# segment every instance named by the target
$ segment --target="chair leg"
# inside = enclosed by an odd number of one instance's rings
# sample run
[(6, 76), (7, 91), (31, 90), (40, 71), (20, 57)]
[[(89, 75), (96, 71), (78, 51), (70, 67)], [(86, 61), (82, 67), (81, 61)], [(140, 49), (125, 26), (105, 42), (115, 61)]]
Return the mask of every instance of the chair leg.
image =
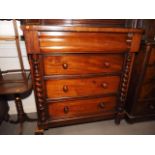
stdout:
[(24, 133), (23, 132), (23, 124), (25, 120), (23, 119), (25, 119), (25, 115), (22, 103), (22, 101), (19, 95), (15, 95), (15, 101), (17, 112), (17, 122), (20, 123), (19, 135), (20, 134)]
[(20, 123), (20, 130), (19, 134), (22, 134), (23, 132), (23, 123), (26, 121), (28, 121), (32, 122), (38, 120), (36, 119), (32, 119), (27, 116), (27, 115), (24, 111), (21, 98), (20, 99), (20, 95), (16, 94), (15, 97), (15, 103), (17, 111), (17, 120), (13, 121), (15, 120), (10, 120), (10, 123), (15, 123), (13, 124)]
[(0, 122), (4, 121), (3, 120), (7, 122), (9, 121), (9, 116), (10, 118), (9, 113), (9, 107), (6, 96), (5, 95), (1, 95), (3, 96), (0, 96)]
[(25, 115), (22, 103), (22, 101), (19, 95), (15, 95), (15, 102), (18, 115), (19, 122), (24, 122), (24, 117)]

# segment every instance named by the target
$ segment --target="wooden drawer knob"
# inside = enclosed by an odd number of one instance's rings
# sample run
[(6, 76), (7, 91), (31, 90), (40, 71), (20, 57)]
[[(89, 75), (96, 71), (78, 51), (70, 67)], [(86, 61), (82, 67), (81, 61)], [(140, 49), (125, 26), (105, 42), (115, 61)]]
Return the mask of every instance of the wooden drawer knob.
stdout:
[(108, 86), (108, 84), (106, 83), (102, 83), (101, 85), (103, 88), (107, 88)]
[(69, 112), (69, 108), (70, 107), (66, 106), (64, 108), (64, 113), (68, 113)]
[(102, 101), (100, 104), (99, 102), (99, 106), (101, 109), (105, 108), (105, 105)]
[(64, 69), (68, 69), (68, 65), (69, 64), (65, 63), (62, 65)]
[(152, 104), (150, 104), (149, 107), (151, 110), (155, 110), (155, 106)]
[(110, 67), (110, 63), (108, 62), (106, 62), (104, 63), (105, 67), (109, 68)]
[(68, 92), (68, 86), (66, 85), (63, 86), (63, 91), (66, 92)]

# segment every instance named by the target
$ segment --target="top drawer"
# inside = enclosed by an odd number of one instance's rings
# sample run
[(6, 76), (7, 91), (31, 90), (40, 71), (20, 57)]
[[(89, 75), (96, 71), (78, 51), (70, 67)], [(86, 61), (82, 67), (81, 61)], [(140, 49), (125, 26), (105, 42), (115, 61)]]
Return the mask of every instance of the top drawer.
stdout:
[(41, 53), (55, 53), (59, 52), (64, 53), (90, 53), (88, 52), (101, 53), (110, 52), (114, 53), (121, 52), (138, 52), (141, 38), (143, 31), (142, 29), (126, 28), (114, 28), (98, 26), (99, 27), (93, 26), (85, 26), (87, 25), (79, 26), (60, 26), (56, 25), (54, 26), (48, 25), (50, 26), (32, 25), (25, 25), (23, 26), (22, 27), (22, 31), (23, 29), (28, 54)]
[(102, 32), (98, 33), (94, 32), (69, 32), (39, 32), (39, 40), (40, 48), (41, 52), (45, 53), (50, 52), (56, 52), (71, 53), (76, 52), (81, 53), (89, 53), (91, 50), (91, 54), (92, 52), (123, 52), (128, 50), (129, 48), (127, 42), (127, 38), (128, 38), (126, 33), (110, 33)]

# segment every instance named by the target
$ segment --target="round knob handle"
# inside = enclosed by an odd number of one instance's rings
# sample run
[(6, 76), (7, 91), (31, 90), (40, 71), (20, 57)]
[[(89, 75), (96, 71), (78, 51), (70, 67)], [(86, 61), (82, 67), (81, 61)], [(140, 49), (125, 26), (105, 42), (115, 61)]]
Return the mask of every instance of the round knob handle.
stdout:
[(28, 30), (30, 28), (27, 24), (26, 29)]
[(68, 86), (64, 85), (63, 87), (63, 91), (66, 92), (68, 92)]
[(106, 62), (104, 63), (105, 67), (108, 67), (106, 68), (110, 67), (110, 63), (109, 62)]
[(155, 110), (155, 106), (152, 104), (150, 104), (149, 107), (151, 110)]
[(99, 102), (99, 107), (103, 109), (104, 107), (105, 109), (105, 105), (102, 101), (100, 104)]
[(107, 88), (108, 86), (108, 84), (106, 83), (102, 83), (101, 85), (103, 88)]
[(69, 108), (70, 107), (66, 106), (64, 108), (64, 113), (68, 113), (69, 112)]
[(68, 64), (66, 63), (65, 63), (62, 65), (64, 69), (67, 69), (68, 68)]

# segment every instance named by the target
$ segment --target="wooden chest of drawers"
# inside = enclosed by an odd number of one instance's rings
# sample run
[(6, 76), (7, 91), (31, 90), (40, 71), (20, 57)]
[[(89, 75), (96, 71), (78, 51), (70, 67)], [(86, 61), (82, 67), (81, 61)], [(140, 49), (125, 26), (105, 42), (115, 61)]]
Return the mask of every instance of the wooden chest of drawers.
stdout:
[(99, 120), (111, 118), (115, 118), (118, 124), (120, 120), (124, 115), (124, 106), (133, 63), (135, 52), (138, 52), (140, 43), (142, 30), (140, 29), (113, 28), (109, 28), (90, 26), (46, 26), (26, 25), (22, 27), (24, 33), (29, 61), (30, 62), (36, 101), (38, 116), (38, 125), (39, 129), (48, 129), (46, 128), (70, 124)]
[(128, 99), (127, 102), (126, 106), (127, 106), (128, 117), (130, 118), (130, 121), (134, 121), (145, 120), (152, 118), (155, 118), (155, 42), (149, 42), (142, 45), (141, 48), (139, 55), (136, 57), (133, 71), (129, 89), (129, 93), (127, 99)]

